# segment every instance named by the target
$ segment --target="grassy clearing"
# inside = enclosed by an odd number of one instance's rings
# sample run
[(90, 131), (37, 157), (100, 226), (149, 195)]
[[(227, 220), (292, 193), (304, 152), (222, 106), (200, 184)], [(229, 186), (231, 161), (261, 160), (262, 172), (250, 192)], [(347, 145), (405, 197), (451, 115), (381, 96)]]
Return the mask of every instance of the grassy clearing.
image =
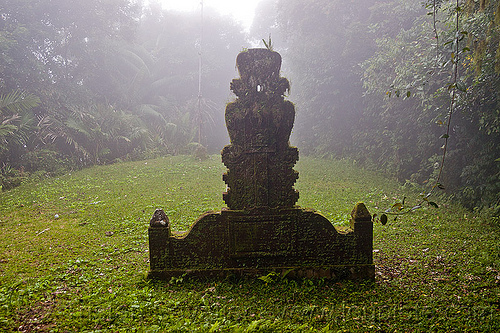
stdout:
[[(232, 332), (313, 331), (472, 331), (498, 331), (500, 327), (500, 230), (459, 207), (444, 203), (440, 209), (423, 209), (383, 226), (376, 224), (374, 232), (374, 258), (377, 268), (376, 283), (276, 280), (270, 284), (260, 280), (189, 281), (178, 279), (165, 283), (148, 281), (144, 277), (148, 270), (147, 235), (148, 220), (156, 207), (164, 207), (176, 230), (184, 230), (205, 210), (217, 210), (224, 206), (221, 195), (225, 187), (220, 177), (224, 169), (217, 155), (204, 162), (196, 162), (190, 157), (178, 156), (146, 161), (91, 168), (35, 184), (30, 184), (0, 194), (0, 331), (77, 332), (99, 332), (228, 331)], [(349, 162), (302, 158), (296, 168), (301, 173), (297, 187), (301, 193), (300, 206), (318, 209), (337, 225), (347, 224), (350, 211), (356, 202), (364, 201), (373, 213), (391, 205), (395, 199), (413, 193), (374, 173), (364, 171)]]

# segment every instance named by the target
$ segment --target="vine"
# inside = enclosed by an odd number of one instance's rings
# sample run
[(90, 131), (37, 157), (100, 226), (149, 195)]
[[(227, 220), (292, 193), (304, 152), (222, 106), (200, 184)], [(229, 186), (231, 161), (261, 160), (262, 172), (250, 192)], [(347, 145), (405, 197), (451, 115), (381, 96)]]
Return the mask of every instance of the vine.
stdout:
[[(448, 109), (446, 125), (446, 133), (441, 136), (445, 141), (443, 147), (443, 151), (440, 165), (437, 177), (428, 193), (421, 192), (421, 199), (417, 204), (410, 208), (405, 208), (405, 203), (406, 197), (400, 202), (395, 203), (380, 216), (379, 220), (384, 226), (388, 221), (388, 215), (394, 215), (396, 220), (398, 216), (407, 214), (421, 208), (426, 202), (430, 207), (439, 208), (438, 204), (430, 200), (430, 198), (436, 188), (444, 189), (444, 187), (440, 182), (443, 173), (446, 157), (448, 145), (448, 140), (450, 137), (452, 116), (455, 110), (457, 98), (457, 90), (465, 91), (464, 87), (459, 85), (459, 69), (460, 53), (459, 44), (466, 32), (460, 32), (460, 13), (462, 9), (459, 4), (459, 0), (455, 0), (455, 35), (453, 40), (444, 44), (445, 45), (452, 42), (453, 46), (451, 56), (451, 62), (453, 65), (452, 81), (447, 87), (450, 92), (450, 101)], [(437, 28), (437, 0), (432, 0), (432, 10), (431, 14), (433, 18), (433, 30), (436, 41), (436, 53), (435, 68), (438, 64), (439, 54), (439, 34)], [(373, 219), (377, 219), (377, 214), (373, 214)], [(406, 95), (409, 97), (409, 93)]]

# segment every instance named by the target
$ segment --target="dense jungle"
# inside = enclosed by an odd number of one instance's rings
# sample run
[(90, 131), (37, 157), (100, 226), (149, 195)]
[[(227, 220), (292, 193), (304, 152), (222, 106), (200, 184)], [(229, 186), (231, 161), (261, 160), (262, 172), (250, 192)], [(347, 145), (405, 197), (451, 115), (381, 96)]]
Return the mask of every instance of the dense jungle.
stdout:
[[(235, 56), (247, 47), (264, 47), (262, 40), (272, 39), (272, 47), (283, 55), (284, 74), (292, 83), (289, 99), (297, 105), (297, 114), (292, 143), (307, 155), (353, 160), (368, 168), (381, 171), (403, 183), (432, 184), (442, 170), (439, 182), (446, 191), (470, 209), (499, 206), (499, 151), (500, 113), (497, 100), (500, 64), (498, 1), (355, 1), (261, 1), (249, 32), (228, 16), (222, 16), (209, 8), (201, 21), (199, 13), (166, 11), (156, 2), (91, 0), (85, 1), (5, 1), (1, 6), (0, 37), (0, 94), (1, 187), (6, 191), (30, 177), (43, 177), (86, 166), (195, 152), (217, 153), (228, 141), (223, 118), (225, 104), (233, 98), (228, 88), (230, 80), (236, 77)], [(200, 49), (203, 63), (200, 71)], [(446, 161), (442, 157), (446, 148)]]
[[(208, 6), (190, 12), (167, 9), (157, 0), (0, 0), (0, 305), (0, 332), (23, 332), (495, 332), (500, 327), (500, 0), (260, 0), (250, 27)], [(373, 281), (332, 281), (325, 279), (291, 279), (272, 271), (259, 277), (192, 280), (182, 275), (163, 282), (148, 279), (149, 261), (148, 228), (153, 211), (160, 206), (167, 212), (173, 233), (183, 234), (204, 211), (224, 211), (222, 174), (227, 171), (221, 161), (221, 149), (230, 142), (225, 122), (225, 106), (236, 98), (230, 89), (231, 80), (237, 78), (236, 57), (252, 48), (266, 48), (282, 54), (281, 75), (291, 82), (285, 98), (295, 104), (295, 121), (289, 142), (301, 151), (295, 169), (300, 175), (294, 186), (300, 193), (297, 206), (315, 209), (340, 230), (349, 230), (350, 213), (355, 203), (364, 202), (373, 219)]]

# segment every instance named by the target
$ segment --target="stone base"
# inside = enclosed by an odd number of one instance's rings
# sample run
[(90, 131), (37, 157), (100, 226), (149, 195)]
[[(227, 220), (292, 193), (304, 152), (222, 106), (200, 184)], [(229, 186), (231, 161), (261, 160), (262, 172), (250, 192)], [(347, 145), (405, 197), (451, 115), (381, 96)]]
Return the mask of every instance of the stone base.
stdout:
[(202, 215), (185, 235), (177, 236), (171, 233), (169, 224), (149, 226), (150, 261), (151, 269), (148, 277), (165, 279), (186, 274), (191, 276), (220, 277), (228, 276), (265, 275), (272, 271), (292, 277), (340, 279), (374, 279), (374, 269), (372, 257), (373, 239), (371, 217), (362, 203), (362, 209), (355, 209), (352, 215), (351, 228), (346, 231), (339, 231), (322, 215), (314, 211), (297, 208), (288, 209), (244, 211), (227, 210), (220, 212), (213, 212)]
[(313, 267), (280, 267), (258, 268), (238, 268), (216, 269), (195, 269), (163, 270), (149, 271), (148, 278), (153, 279), (168, 280), (174, 277), (178, 277), (183, 276), (197, 278), (224, 278), (233, 276), (238, 278), (251, 277), (253, 278), (267, 275), (271, 272), (277, 273), (277, 276), (291, 278), (305, 278), (312, 279), (321, 278), (335, 280), (374, 280), (374, 275), (375, 269), (374, 265), (356, 265), (352, 266)]

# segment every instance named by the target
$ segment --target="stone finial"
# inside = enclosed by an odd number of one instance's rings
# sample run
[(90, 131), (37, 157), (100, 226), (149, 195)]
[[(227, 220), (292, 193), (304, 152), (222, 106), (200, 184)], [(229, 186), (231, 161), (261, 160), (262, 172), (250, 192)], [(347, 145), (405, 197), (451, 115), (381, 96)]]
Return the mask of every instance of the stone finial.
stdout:
[(232, 80), (230, 87), (233, 92), (240, 98), (244, 100), (256, 100), (254, 99), (264, 100), (272, 98), (281, 98), (290, 87), (288, 80), (280, 76), (281, 60), (281, 56), (279, 53), (265, 49), (261, 49), (257, 48), (248, 50), (240, 53), (237, 58), (237, 67), (241, 78)]
[(169, 221), (168, 217), (165, 212), (161, 209), (156, 209), (150, 221), (150, 226), (153, 227), (168, 227), (169, 225)]
[(351, 213), (352, 218), (357, 222), (360, 221), (371, 221), (372, 218), (368, 210), (364, 204), (365, 203), (360, 202), (355, 205), (355, 206)]

